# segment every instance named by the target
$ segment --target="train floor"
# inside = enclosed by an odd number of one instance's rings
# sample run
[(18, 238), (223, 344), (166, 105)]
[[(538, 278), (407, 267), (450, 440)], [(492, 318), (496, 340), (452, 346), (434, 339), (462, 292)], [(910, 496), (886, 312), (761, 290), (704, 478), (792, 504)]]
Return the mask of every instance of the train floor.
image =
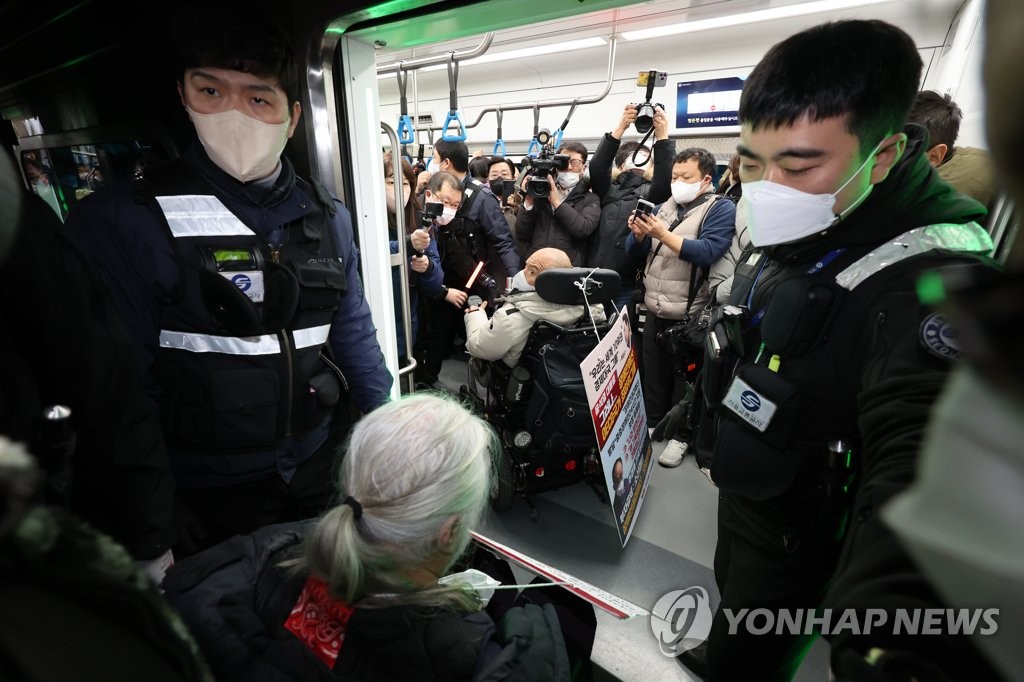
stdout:
[[(482, 533), (492, 539), (648, 610), (667, 592), (702, 585), (710, 594), (712, 609), (719, 603), (712, 570), (716, 538), (717, 490), (688, 455), (679, 467), (670, 469), (654, 465), (647, 493), (630, 541), (622, 549), (612, 522), (612, 511), (587, 485), (581, 484), (530, 496), (539, 512), (538, 521), (531, 521), (527, 504), (520, 499), (506, 512), (491, 512)], [(651, 681), (699, 680), (673, 659), (661, 654), (647, 615), (622, 620), (598, 609), (596, 637), (593, 654), (596, 680)], [(798, 682), (823, 682), (828, 680), (828, 644), (818, 639), (794, 679)], [(455, 393), (467, 380), (467, 365), (462, 357), (446, 360), (439, 381), (446, 389)], [(534, 577), (523, 569), (513, 567), (522, 583)], [(666, 444), (653, 443), (653, 455), (656, 459)]]

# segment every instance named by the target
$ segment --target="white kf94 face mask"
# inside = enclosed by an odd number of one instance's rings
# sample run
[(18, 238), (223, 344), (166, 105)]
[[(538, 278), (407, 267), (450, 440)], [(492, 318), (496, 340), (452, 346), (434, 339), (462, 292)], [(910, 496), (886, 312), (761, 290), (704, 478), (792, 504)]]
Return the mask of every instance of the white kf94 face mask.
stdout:
[(436, 222), (441, 226), (448, 225), (453, 220), (457, 213), (457, 210), (446, 206), (442, 210), (442, 214), (436, 218)]
[(263, 178), (271, 174), (276, 167), (288, 139), (289, 119), (279, 124), (268, 124), (234, 110), (212, 114), (202, 114), (186, 107), (201, 142), (208, 156), (220, 168), (240, 182), (247, 182)]
[(875, 185), (869, 185), (866, 191), (839, 215), (834, 213), (836, 197), (865, 167), (874, 157), (882, 143), (878, 144), (858, 168), (836, 191), (830, 194), (812, 194), (770, 181), (751, 181), (742, 184), (747, 221), (752, 243), (758, 247), (789, 243), (824, 231), (859, 205), (870, 193)]
[(698, 195), (703, 184), (703, 179), (694, 183), (690, 183), (679, 181), (671, 183), (671, 190), (674, 201), (680, 206), (684, 206), (694, 200)]

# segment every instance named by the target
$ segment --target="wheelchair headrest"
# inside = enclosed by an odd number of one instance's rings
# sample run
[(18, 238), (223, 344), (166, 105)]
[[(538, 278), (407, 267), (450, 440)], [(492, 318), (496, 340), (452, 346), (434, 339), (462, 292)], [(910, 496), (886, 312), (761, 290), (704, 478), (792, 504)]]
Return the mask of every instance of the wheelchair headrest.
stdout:
[(543, 299), (552, 303), (575, 305), (584, 305), (584, 289), (586, 293), (586, 300), (591, 304), (605, 303), (613, 299), (620, 289), (620, 277), (616, 271), (608, 269), (576, 268), (556, 268), (543, 271), (536, 277), (535, 286), (538, 295)]

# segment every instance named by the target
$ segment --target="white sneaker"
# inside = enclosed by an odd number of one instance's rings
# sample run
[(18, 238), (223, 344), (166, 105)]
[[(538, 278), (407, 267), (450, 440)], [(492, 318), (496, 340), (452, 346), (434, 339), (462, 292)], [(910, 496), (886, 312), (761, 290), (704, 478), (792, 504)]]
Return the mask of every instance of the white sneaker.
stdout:
[(704, 474), (711, 484), (717, 487), (712, 478), (710, 470), (708, 467), (700, 467), (700, 471)]
[(659, 456), (658, 463), (662, 466), (670, 468), (679, 466), (681, 463), (687, 450), (688, 444), (674, 439), (668, 441), (665, 448)]

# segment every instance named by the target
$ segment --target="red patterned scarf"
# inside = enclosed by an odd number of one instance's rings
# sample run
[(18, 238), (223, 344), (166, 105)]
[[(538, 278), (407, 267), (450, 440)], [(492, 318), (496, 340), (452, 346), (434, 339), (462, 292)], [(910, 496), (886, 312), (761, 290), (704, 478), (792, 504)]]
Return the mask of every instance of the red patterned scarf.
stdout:
[(347, 623), (354, 611), (354, 607), (330, 597), (324, 582), (310, 575), (297, 601), (283, 626), (297, 637), (322, 661), (329, 667), (333, 668), (344, 641)]

